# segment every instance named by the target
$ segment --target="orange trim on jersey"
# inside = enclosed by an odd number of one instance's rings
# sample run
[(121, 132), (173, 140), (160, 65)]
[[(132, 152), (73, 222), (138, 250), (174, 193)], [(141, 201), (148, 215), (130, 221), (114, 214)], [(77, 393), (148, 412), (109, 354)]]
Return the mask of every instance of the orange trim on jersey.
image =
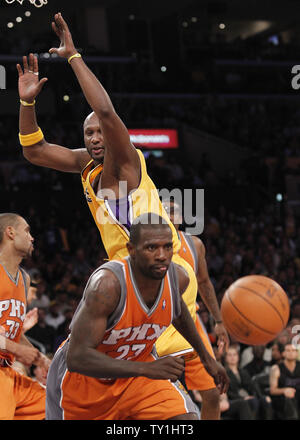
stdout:
[(185, 235), (182, 231), (178, 231), (181, 243), (181, 248), (180, 246), (179, 254), (184, 260), (188, 262), (195, 272), (196, 273), (197, 272), (196, 263), (193, 253), (188, 242), (185, 237)]
[[(5, 330), (5, 336), (17, 343), (20, 340), (24, 321), (26, 314), (26, 298), (25, 287), (23, 278), (20, 268), (15, 281), (0, 263), (0, 283), (1, 287), (0, 292), (0, 324)], [(4, 352), (0, 352), (0, 358), (4, 358), (13, 361), (13, 355)]]
[(107, 355), (117, 359), (144, 361), (150, 354), (157, 339), (170, 324), (172, 320), (173, 305), (172, 300), (172, 295), (168, 275), (163, 279), (160, 292), (153, 306), (149, 309), (140, 294), (134, 280), (129, 264), (128, 260), (122, 260), (120, 263), (124, 265), (126, 281), (127, 291), (125, 307), (119, 320), (112, 328), (106, 331), (102, 341), (96, 349)]

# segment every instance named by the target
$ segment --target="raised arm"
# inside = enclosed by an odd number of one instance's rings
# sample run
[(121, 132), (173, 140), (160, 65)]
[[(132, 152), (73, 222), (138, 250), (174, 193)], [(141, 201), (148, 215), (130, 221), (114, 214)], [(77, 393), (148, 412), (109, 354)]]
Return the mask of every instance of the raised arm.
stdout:
[(100, 124), (106, 148), (106, 154), (104, 160), (104, 169), (103, 173), (111, 173), (124, 166), (131, 167), (130, 173), (135, 172), (137, 184), (138, 183), (139, 161), (135, 147), (131, 143), (128, 131), (126, 127), (116, 112), (110, 98), (103, 86), (93, 73), (85, 63), (81, 56), (76, 56), (78, 54), (73, 42), (71, 34), (69, 29), (61, 14), (61, 13), (56, 14), (52, 23), (52, 27), (54, 31), (60, 39), (60, 48), (51, 48), (49, 51), (69, 60), (71, 66), (76, 76), (88, 103), (98, 117)]
[(86, 301), (76, 317), (71, 331), (71, 335), (67, 355), (67, 366), (69, 371), (78, 373), (97, 378), (119, 378), (145, 376), (154, 379), (166, 379), (177, 380), (183, 372), (184, 366), (182, 359), (175, 359), (171, 357), (165, 358), (152, 362), (143, 362), (114, 359), (98, 351), (97, 348), (102, 340), (105, 333), (108, 318), (116, 308), (120, 298), (120, 284), (114, 274), (107, 270), (103, 270), (101, 275), (96, 275), (92, 278), (86, 291)]
[(215, 321), (215, 332), (217, 336), (217, 342), (219, 349), (220, 353), (222, 353), (228, 349), (230, 342), (228, 334), (222, 320), (221, 314), (214, 287), (209, 277), (205, 255), (206, 253), (205, 247), (202, 241), (198, 237), (194, 236), (192, 238), (197, 251), (198, 261), (197, 273), (196, 273), (198, 284), (198, 290), (202, 299)]
[[(195, 324), (184, 302), (181, 297), (181, 315), (172, 322), (177, 331), (188, 341), (198, 354), (207, 372), (213, 377), (217, 387), (221, 393), (226, 392), (229, 384), (229, 380), (223, 366), (216, 361), (207, 351), (196, 328)], [(182, 268), (178, 266), (178, 270), (180, 290), (181, 296), (184, 293), (188, 284), (188, 276)]]
[[(25, 158), (33, 164), (58, 170), (68, 172), (80, 172), (88, 162), (90, 160), (90, 156), (85, 148), (77, 149), (72, 150), (68, 148), (54, 144), (48, 143), (42, 134), (35, 140), (29, 141), (29, 145), (23, 147), (23, 154)], [(23, 70), (19, 63), (17, 67), (19, 77), (18, 82), (18, 87), (20, 100), (19, 125), (19, 131), (21, 135), (30, 135), (39, 131), (35, 107), (35, 98), (38, 96), (48, 78), (43, 78), (39, 81), (38, 66), (38, 58), (31, 53), (28, 58), (24, 55), (23, 60)]]

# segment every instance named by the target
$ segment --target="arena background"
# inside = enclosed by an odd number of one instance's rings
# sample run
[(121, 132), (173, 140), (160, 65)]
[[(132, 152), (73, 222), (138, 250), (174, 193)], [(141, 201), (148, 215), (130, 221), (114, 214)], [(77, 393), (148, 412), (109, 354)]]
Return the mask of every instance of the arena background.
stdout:
[[(70, 26), (75, 44), (109, 93), (118, 112), (129, 129), (177, 130), (178, 147), (165, 149), (158, 147), (144, 149), (150, 174), (159, 188), (205, 188), (204, 232), (200, 235), (206, 247), (209, 272), (220, 302), (227, 287), (237, 278), (252, 273), (269, 276), (279, 282), (289, 296), (291, 307), (291, 315), (288, 330), (300, 320), (299, 197), (300, 190), (299, 91), (292, 85), (292, 68), (300, 63), (299, 15), (300, 5), (295, 1), (223, 1), (153, 0), (149, 2), (117, 0), (73, 2), (52, 0), (39, 9), (26, 0), (20, 5), (16, 0), (12, 5), (0, 0), (0, 64), (6, 69), (6, 88), (1, 90), (0, 121), (0, 190), (1, 212), (13, 211), (24, 215), (31, 225), (35, 241), (35, 251), (32, 259), (24, 262), (24, 267), (33, 275), (40, 274), (40, 289), (45, 301), (40, 307), (40, 323), (30, 331), (32, 340), (47, 353), (52, 353), (67, 333), (68, 325), (91, 271), (103, 262), (106, 256), (82, 192), (80, 177), (33, 166), (24, 159), (18, 141), (18, 100), (16, 63), (29, 52), (38, 53), (41, 77), (47, 76), (49, 80), (37, 100), (38, 121), (48, 141), (73, 148), (83, 146), (82, 123), (89, 110), (71, 69), (65, 61), (48, 54), (48, 50), (59, 42), (49, 26), (55, 12), (61, 11)], [(213, 321), (199, 300), (201, 316), (214, 344)], [(59, 327), (47, 329), (42, 321), (50, 314)], [(247, 348), (240, 344), (240, 354)]]

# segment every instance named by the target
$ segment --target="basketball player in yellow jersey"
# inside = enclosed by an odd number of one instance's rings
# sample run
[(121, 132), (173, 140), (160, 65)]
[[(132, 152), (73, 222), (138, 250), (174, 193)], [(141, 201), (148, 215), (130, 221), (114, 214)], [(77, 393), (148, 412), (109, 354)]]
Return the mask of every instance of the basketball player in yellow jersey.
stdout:
[[(70, 32), (67, 25), (60, 14), (56, 14), (52, 27), (60, 39), (60, 48), (48, 51), (67, 59), (77, 78), (88, 103), (94, 111), (84, 122), (84, 137), (86, 149), (71, 150), (60, 146), (47, 143), (37, 124), (35, 110), (35, 99), (47, 79), (38, 80), (38, 65), (36, 57), (30, 54), (28, 64), (27, 57), (23, 58), (24, 71), (18, 64), (19, 80), (19, 94), (21, 99), (20, 114), (20, 141), (23, 147), (23, 154), (30, 162), (62, 171), (81, 172), (83, 185), (88, 204), (99, 231), (109, 259), (122, 259), (128, 255), (126, 245), (129, 239), (129, 230), (133, 219), (142, 214), (152, 212), (161, 216), (168, 222), (172, 231), (174, 256), (172, 261), (183, 266), (188, 273), (190, 281), (185, 298), (189, 301), (185, 302), (195, 322), (196, 316), (197, 281), (191, 266), (178, 255), (180, 244), (177, 233), (159, 199), (157, 190), (147, 173), (144, 157), (131, 143), (127, 128), (117, 114), (107, 93), (99, 81), (86, 65), (74, 46)], [(176, 342), (176, 347), (171, 345), (167, 346), (163, 354), (177, 353), (178, 355), (191, 352), (193, 348), (182, 338)]]
[[(182, 220), (181, 208), (175, 201), (163, 200), (163, 205), (177, 231), (181, 241), (180, 255), (192, 266), (196, 274), (198, 283), (198, 290), (203, 301), (212, 315), (216, 323), (215, 330), (218, 340), (219, 353), (222, 353), (229, 348), (229, 338), (226, 330), (223, 324), (219, 307), (213, 286), (210, 280), (205, 259), (205, 248), (203, 242), (197, 237), (186, 234), (179, 230)], [(210, 375), (208, 375), (199, 358), (187, 360), (185, 364), (184, 379), (187, 389), (199, 391), (202, 399), (201, 412), (201, 418), (209, 420), (220, 418), (219, 402), (220, 398), (219, 393)], [(156, 343), (158, 354), (162, 351), (170, 339), (176, 344), (178, 334), (172, 325), (160, 337)], [(196, 327), (208, 351), (213, 355), (213, 351), (208, 336), (199, 316), (197, 315)]]

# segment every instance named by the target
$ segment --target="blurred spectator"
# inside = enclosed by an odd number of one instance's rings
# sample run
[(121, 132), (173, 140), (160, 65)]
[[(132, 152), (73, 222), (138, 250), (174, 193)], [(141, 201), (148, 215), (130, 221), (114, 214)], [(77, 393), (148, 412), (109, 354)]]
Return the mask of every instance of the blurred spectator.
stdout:
[(56, 331), (58, 327), (58, 326), (64, 322), (65, 321), (65, 317), (61, 312), (59, 303), (55, 300), (53, 300), (50, 304), (48, 310), (48, 311), (45, 317), (45, 323), (49, 326), (53, 327)]
[(259, 346), (253, 346), (252, 350), (253, 354), (253, 358), (251, 362), (247, 363), (244, 367), (244, 368), (248, 373), (250, 377), (252, 377), (259, 374), (267, 372), (270, 365), (270, 361), (266, 361), (263, 357), (265, 352), (265, 348), (264, 344)]
[(72, 274), (70, 273), (66, 273), (62, 278), (60, 282), (56, 284), (55, 289), (55, 291), (61, 293), (65, 293), (69, 294), (73, 293), (77, 290), (77, 286), (76, 285), (72, 280)]
[(300, 398), (300, 362), (296, 360), (298, 352), (296, 347), (291, 343), (287, 343), (284, 347), (283, 356), (283, 360), (277, 364), (273, 365), (270, 372), (270, 393), (272, 397), (272, 403), (274, 410), (275, 418), (283, 420), (299, 420)]
[(66, 309), (65, 308), (64, 315), (65, 320), (59, 325), (56, 331), (56, 336), (54, 340), (53, 348), (53, 352), (55, 352), (60, 345), (68, 336), (70, 332), (69, 326), (70, 326), (72, 319), (74, 313), (72, 308), (70, 307)]
[(271, 348), (272, 352), (271, 365), (278, 364), (280, 363), (283, 358), (283, 356), (282, 354), (284, 350), (284, 345), (279, 342), (276, 340), (275, 340), (272, 345)]
[(220, 404), (221, 420), (254, 420), (253, 412), (251, 410), (249, 405), (247, 401), (240, 398), (231, 400), (228, 397), (227, 393), (223, 393), (220, 397)]
[(34, 339), (44, 345), (46, 352), (50, 352), (51, 354), (55, 335), (55, 330), (52, 326), (48, 325), (45, 321), (46, 313), (46, 309), (40, 308), (38, 311), (38, 320), (37, 324), (26, 333), (26, 336), (30, 337)]
[(249, 404), (250, 413), (252, 413), (253, 419), (263, 418), (268, 420), (272, 420), (272, 412), (271, 399), (263, 395), (258, 385), (252, 381), (250, 376), (245, 368), (239, 368), (239, 354), (235, 347), (230, 346), (225, 356), (225, 360), (226, 370), (230, 380), (229, 387), (227, 392), (230, 405), (231, 403), (241, 399)]
[[(254, 355), (255, 346), (247, 346), (242, 352), (240, 358), (240, 367), (243, 368), (247, 365), (252, 361), (253, 361)], [(263, 359), (266, 363), (271, 361), (271, 348), (268, 346), (264, 346), (263, 355)]]
[(88, 261), (88, 259), (84, 248), (80, 246), (76, 251), (74, 259), (72, 260), (72, 264), (73, 270), (72, 275), (78, 279), (80, 279), (87, 275), (90, 275), (92, 272), (92, 268)]
[(48, 297), (47, 291), (47, 287), (46, 283), (42, 278), (38, 284), (37, 283), (35, 294), (35, 299), (34, 299), (28, 304), (28, 308), (31, 309), (37, 307), (38, 309), (41, 308), (46, 308), (49, 306), (50, 302), (49, 295)]

